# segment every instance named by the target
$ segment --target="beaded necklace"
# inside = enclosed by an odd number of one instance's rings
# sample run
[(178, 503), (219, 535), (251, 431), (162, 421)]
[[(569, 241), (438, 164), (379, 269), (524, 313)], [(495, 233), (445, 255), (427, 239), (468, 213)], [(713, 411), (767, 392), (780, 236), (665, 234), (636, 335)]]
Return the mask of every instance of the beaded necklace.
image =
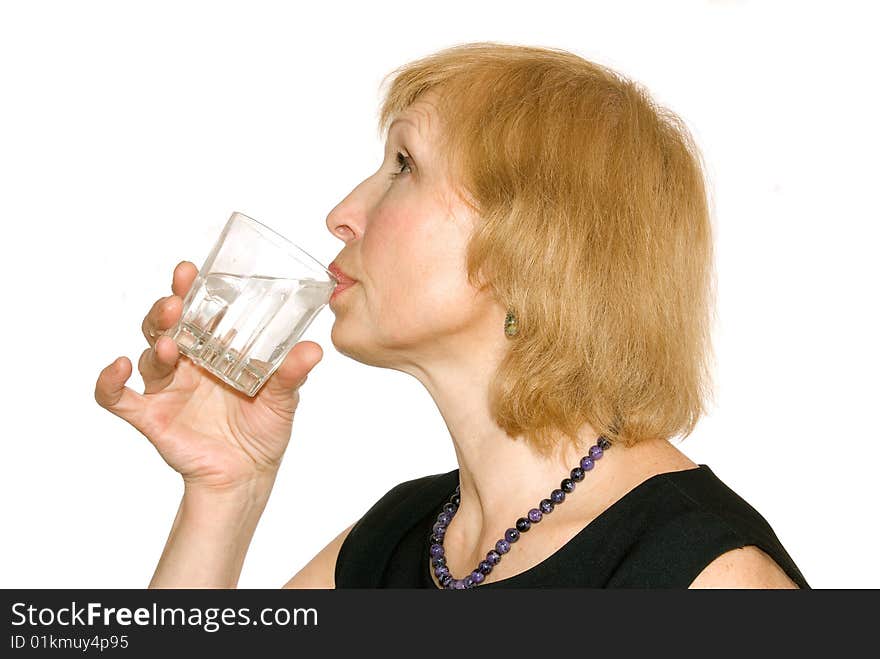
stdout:
[(531, 509), (526, 516), (518, 519), (514, 527), (508, 528), (503, 537), (496, 542), (495, 547), (486, 554), (486, 558), (466, 577), (462, 579), (454, 578), (448, 569), (443, 545), (446, 529), (457, 511), (460, 503), (460, 486), (456, 486), (454, 492), (439, 514), (430, 534), (430, 547), (429, 551), (432, 569), (443, 589), (465, 589), (477, 587), (500, 561), (503, 555), (509, 552), (513, 543), (519, 539), (521, 534), (530, 530), (532, 524), (538, 524), (545, 514), (551, 513), (557, 505), (565, 501), (566, 495), (574, 491), (576, 484), (584, 479), (586, 472), (591, 470), (595, 463), (612, 444), (606, 437), (600, 435), (596, 444), (590, 447), (588, 454), (581, 458), (579, 465), (572, 469), (569, 477), (562, 480), (559, 488), (553, 490), (548, 497), (541, 501), (538, 508)]

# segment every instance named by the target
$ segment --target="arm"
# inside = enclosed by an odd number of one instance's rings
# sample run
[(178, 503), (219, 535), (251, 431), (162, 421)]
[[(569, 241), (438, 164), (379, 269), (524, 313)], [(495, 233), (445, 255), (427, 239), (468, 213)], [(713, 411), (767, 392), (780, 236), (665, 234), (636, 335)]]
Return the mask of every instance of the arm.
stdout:
[(272, 483), (260, 483), (229, 491), (211, 492), (186, 488), (164, 549), (150, 584), (149, 588), (236, 588), (244, 560), (255, 530), (271, 491)]
[(719, 556), (708, 565), (691, 584), (688, 588), (716, 588), (739, 589), (749, 588), (768, 589), (798, 589), (797, 584), (792, 581), (777, 563), (764, 552), (754, 545), (731, 550)]
[(316, 588), (331, 589), (335, 588), (335, 566), (341, 546), (356, 522), (343, 531), (335, 538), (310, 561), (282, 587), (286, 589), (298, 588)]

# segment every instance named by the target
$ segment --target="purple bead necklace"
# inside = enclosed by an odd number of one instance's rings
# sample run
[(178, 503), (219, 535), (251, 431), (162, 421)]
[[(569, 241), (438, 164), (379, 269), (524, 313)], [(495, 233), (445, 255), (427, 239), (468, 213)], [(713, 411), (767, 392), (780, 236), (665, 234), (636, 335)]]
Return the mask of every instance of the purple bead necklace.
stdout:
[(542, 500), (537, 508), (531, 509), (526, 516), (518, 519), (514, 527), (507, 529), (504, 537), (496, 542), (495, 548), (487, 553), (485, 559), (464, 579), (453, 578), (446, 564), (445, 551), (443, 545), (446, 529), (457, 511), (460, 503), (460, 486), (456, 487), (453, 494), (443, 508), (432, 528), (430, 550), (431, 566), (443, 589), (465, 589), (477, 587), (499, 562), (521, 535), (529, 530), (532, 524), (540, 522), (544, 514), (550, 514), (556, 505), (563, 502), (567, 494), (573, 492), (576, 483), (582, 481), (586, 472), (591, 470), (595, 463), (612, 444), (606, 437), (600, 435), (596, 444), (590, 447), (588, 454), (581, 459), (579, 465), (570, 471), (570, 477), (562, 480), (559, 488), (552, 491), (548, 498)]

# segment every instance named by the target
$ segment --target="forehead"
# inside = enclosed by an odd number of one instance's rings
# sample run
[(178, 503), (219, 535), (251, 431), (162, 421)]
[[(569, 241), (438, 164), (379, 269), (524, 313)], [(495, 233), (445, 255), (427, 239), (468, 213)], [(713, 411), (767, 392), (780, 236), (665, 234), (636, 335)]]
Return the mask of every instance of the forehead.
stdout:
[(429, 140), (433, 137), (438, 124), (438, 117), (436, 105), (434, 104), (435, 92), (429, 91), (421, 96), (395, 117), (390, 126), (389, 131), (400, 125), (411, 125), (422, 139)]

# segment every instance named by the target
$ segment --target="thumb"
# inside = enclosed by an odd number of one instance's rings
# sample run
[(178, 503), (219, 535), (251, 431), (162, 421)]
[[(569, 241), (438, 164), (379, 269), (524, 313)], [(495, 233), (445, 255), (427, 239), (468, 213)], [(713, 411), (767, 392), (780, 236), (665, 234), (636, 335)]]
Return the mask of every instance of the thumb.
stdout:
[(289, 406), (299, 388), (303, 383), (309, 373), (323, 358), (323, 351), (320, 345), (311, 341), (303, 341), (294, 345), (279, 367), (272, 375), (257, 395), (266, 399), (267, 404), (275, 408), (286, 409), (292, 412)]

